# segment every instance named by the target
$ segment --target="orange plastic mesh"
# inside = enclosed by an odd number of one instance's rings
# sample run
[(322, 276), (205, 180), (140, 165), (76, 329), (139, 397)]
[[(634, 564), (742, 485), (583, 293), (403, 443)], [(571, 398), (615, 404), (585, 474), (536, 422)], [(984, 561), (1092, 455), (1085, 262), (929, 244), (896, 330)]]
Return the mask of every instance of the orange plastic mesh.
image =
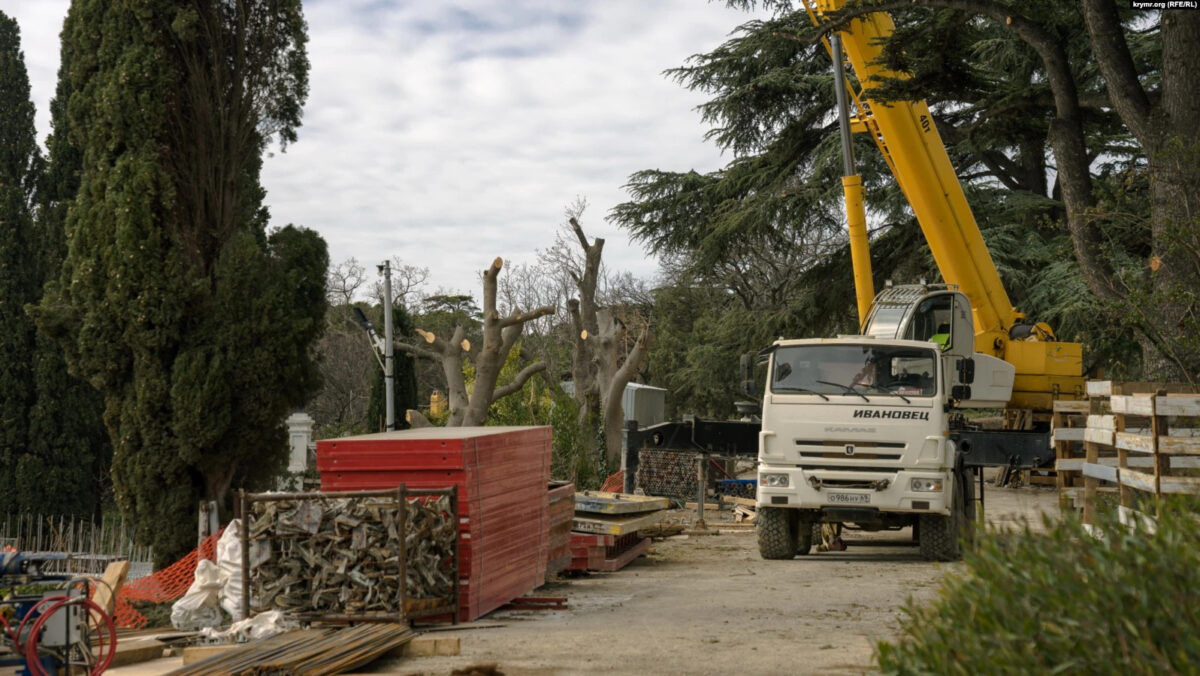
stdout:
[(131, 605), (131, 601), (159, 603), (173, 601), (183, 596), (194, 580), (195, 572), (198, 562), (201, 558), (215, 560), (216, 546), (220, 533), (218, 532), (205, 539), (199, 547), (171, 565), (145, 577), (134, 580), (125, 584), (118, 593), (114, 609), (114, 618), (119, 628), (143, 628), (149, 620)]
[(606, 492), (623, 492), (624, 484), (624, 472), (621, 470), (618, 471), (608, 476), (602, 486), (600, 490)]

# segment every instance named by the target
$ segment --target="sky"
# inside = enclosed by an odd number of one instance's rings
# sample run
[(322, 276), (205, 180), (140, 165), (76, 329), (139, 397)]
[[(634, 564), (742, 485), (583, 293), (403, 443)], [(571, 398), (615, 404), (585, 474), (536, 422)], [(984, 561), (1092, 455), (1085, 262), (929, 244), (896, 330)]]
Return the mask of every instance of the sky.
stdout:
[[(309, 25), (310, 91), (297, 143), (266, 158), (262, 175), (273, 225), (298, 224), (317, 230), (326, 240), (334, 263), (354, 257), (372, 273), (376, 264), (396, 256), (405, 264), (430, 268), (430, 288), (480, 295), (479, 273), (498, 255), (510, 263), (533, 263), (538, 249), (548, 249), (565, 221), (563, 209), (580, 197), (590, 203), (581, 223), (589, 236), (606, 238), (605, 261), (610, 270), (652, 280), (658, 263), (605, 218), (612, 206), (629, 199), (622, 187), (633, 172), (644, 169), (713, 171), (730, 160), (702, 138), (707, 129), (695, 108), (706, 99), (666, 78), (662, 72), (719, 45), (748, 15), (705, 0), (307, 0), (304, 11)], [(68, 0), (0, 0), (0, 9), (18, 20), (42, 142), (49, 132), (48, 103), (54, 92), (59, 56), (59, 35)]]

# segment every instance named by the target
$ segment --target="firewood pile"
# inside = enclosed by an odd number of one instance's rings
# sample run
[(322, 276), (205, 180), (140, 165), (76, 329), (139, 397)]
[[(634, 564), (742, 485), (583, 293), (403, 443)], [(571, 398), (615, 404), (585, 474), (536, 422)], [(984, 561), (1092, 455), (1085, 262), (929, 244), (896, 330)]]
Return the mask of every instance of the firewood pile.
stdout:
[[(274, 609), (309, 614), (370, 615), (399, 615), (406, 602), (423, 599), (452, 599), (455, 593), (457, 518), (451, 494), (402, 500), (384, 495), (369, 497), (329, 497), (324, 493), (251, 500), (247, 506), (250, 610), (252, 614)], [(397, 581), (403, 576), (406, 586), (403, 597)]]

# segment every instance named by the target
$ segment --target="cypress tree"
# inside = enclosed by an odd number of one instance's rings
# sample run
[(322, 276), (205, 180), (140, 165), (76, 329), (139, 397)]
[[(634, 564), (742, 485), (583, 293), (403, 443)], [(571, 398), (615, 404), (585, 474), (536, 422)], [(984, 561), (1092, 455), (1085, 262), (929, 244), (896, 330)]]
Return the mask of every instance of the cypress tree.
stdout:
[(16, 465), (28, 442), (28, 412), (33, 397), (31, 368), (35, 327), (23, 307), (35, 299), (37, 285), (31, 246), (32, 214), (41, 162), (34, 129), (34, 108), (30, 98), (30, 85), (21, 50), (19, 29), (14, 19), (0, 12), (0, 325), (3, 329), (0, 333), (0, 509), (11, 511), (15, 507)]
[[(99, 510), (106, 495), (111, 497), (111, 447), (103, 422), (103, 402), (99, 393), (84, 381), (70, 374), (60, 345), (46, 333), (37, 333), (33, 366), (34, 400), (29, 416), (29, 450), (17, 462), (14, 494), (18, 510), (51, 514), (93, 515)], [(73, 55), (68, 44), (63, 44), (56, 94), (50, 105), (52, 133), (47, 140), (48, 160), (39, 193), (33, 241), (39, 291), (46, 282), (56, 279), (66, 254), (66, 213), (78, 190), (82, 156), (77, 146), (72, 142), (67, 106), (71, 93), (69, 73)]]
[(156, 564), (169, 563), (193, 546), (195, 509), (199, 499), (214, 499), (226, 506), (232, 486), (261, 489), (286, 465), (285, 415), (304, 402), (319, 384), (311, 353), (325, 321), (324, 279), (329, 260), (324, 241), (313, 232), (291, 226), (269, 233), (259, 174), (264, 147), (272, 135), (293, 142), (307, 88), (306, 28), (298, 0), (237, 0), (221, 3), (145, 0), (134, 5), (103, 0), (74, 0), (64, 39), (72, 51), (69, 124), (83, 158), (78, 196), (67, 217), (68, 253), (58, 282), (49, 286), (38, 313), (40, 324), (66, 346), (68, 363), (104, 396), (106, 425), (113, 444), (112, 476), (116, 501), (138, 530), (139, 540), (154, 545)]

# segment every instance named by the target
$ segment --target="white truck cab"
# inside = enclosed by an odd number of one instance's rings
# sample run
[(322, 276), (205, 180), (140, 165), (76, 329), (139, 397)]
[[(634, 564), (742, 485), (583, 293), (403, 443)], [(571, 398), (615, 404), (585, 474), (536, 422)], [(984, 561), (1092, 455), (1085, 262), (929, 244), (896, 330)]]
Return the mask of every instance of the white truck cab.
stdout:
[[(871, 317), (888, 319), (867, 327), (866, 335), (821, 339), (778, 340), (770, 347), (758, 453), (757, 526), (761, 556), (773, 560), (807, 553), (817, 542), (820, 523), (841, 523), (868, 530), (890, 530), (913, 526), (924, 557), (946, 561), (960, 556), (959, 537), (973, 518), (973, 484), (951, 433), (951, 419), (957, 406), (1004, 405), (1012, 386), (1012, 367), (1003, 361), (974, 353), (969, 305), (961, 292), (943, 289), (914, 294), (909, 286), (881, 292)], [(905, 294), (902, 302), (889, 307), (887, 298)], [(982, 378), (972, 391), (977, 364)]]

